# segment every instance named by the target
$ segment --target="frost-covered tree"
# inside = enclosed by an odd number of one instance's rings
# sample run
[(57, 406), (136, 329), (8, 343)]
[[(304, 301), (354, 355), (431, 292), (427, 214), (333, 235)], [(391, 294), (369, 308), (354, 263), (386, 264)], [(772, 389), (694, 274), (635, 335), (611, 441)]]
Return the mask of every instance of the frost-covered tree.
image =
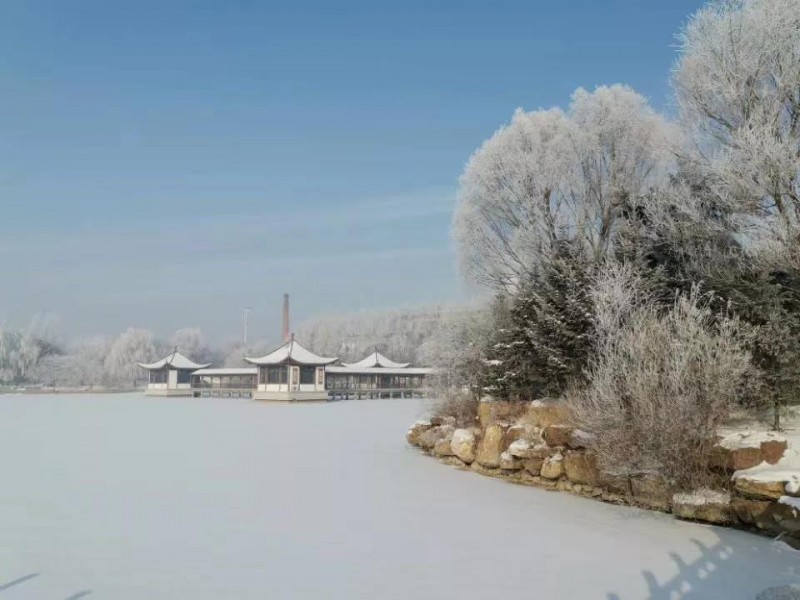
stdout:
[(593, 304), (590, 293), (593, 270), (584, 255), (585, 249), (575, 242), (561, 241), (550, 260), (537, 266), (523, 280), (508, 301), (507, 316), (497, 319), (502, 325), (494, 335), (489, 353), (490, 363), (488, 382), (495, 394), (511, 399), (530, 400), (545, 394), (558, 395), (570, 382), (581, 377), (593, 348)]
[(328, 356), (335, 356), (347, 361), (359, 360), (376, 349), (394, 360), (402, 362), (421, 363), (418, 353), (419, 349), (437, 330), (443, 319), (452, 309), (441, 307), (375, 312), (368, 312), (310, 320), (301, 324), (296, 333), (299, 340), (318, 353)]
[(104, 370), (107, 381), (112, 385), (122, 386), (135, 385), (137, 379), (142, 377), (141, 369), (137, 363), (153, 361), (156, 357), (156, 349), (153, 334), (147, 330), (128, 328), (111, 345), (108, 353), (104, 360)]
[(617, 221), (628, 204), (662, 182), (672, 167), (672, 151), (676, 135), (669, 123), (649, 107), (644, 98), (626, 86), (616, 85), (590, 92), (578, 89), (566, 114), (558, 109), (531, 112), (517, 111), (510, 124), (497, 131), (470, 159), (461, 178), (459, 199), (454, 220), (454, 234), (459, 247), (462, 268), (473, 281), (497, 290), (511, 290), (533, 266), (548, 258), (557, 240), (575, 240), (586, 247), (588, 255), (597, 262), (607, 253), (614, 239)]
[(171, 339), (172, 348), (177, 348), (179, 352), (194, 361), (200, 363), (213, 362), (215, 356), (211, 349), (207, 343), (202, 332), (199, 328), (184, 328), (177, 330)]
[(754, 226), (768, 225), (772, 237), (780, 240), (786, 249), (796, 256), (800, 230), (800, 4), (796, 0), (717, 0), (704, 7), (693, 16), (681, 34), (681, 55), (674, 73), (674, 83), (683, 123), (697, 143), (697, 163), (708, 172), (720, 198), (737, 210), (755, 219)]

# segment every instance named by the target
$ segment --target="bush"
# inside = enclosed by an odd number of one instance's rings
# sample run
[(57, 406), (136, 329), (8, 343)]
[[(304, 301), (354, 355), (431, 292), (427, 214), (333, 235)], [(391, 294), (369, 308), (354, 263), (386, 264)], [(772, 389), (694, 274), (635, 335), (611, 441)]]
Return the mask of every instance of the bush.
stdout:
[(435, 405), (432, 412), (432, 416), (437, 417), (442, 417), (449, 416), (456, 418), (456, 426), (464, 428), (474, 426), (477, 422), (479, 401), (475, 395), (468, 393), (453, 394), (444, 395)]
[[(623, 475), (652, 474), (663, 476), (676, 489), (691, 489), (708, 484), (713, 477), (709, 462), (717, 428), (728, 416), (752, 374), (750, 347), (753, 332), (735, 318), (716, 316), (696, 290), (678, 297), (666, 313), (660, 312), (654, 303), (635, 291), (635, 276), (624, 270), (610, 269), (609, 280), (599, 282), (596, 292), (598, 312), (604, 321), (595, 359), (589, 372), (588, 384), (570, 389), (567, 400), (579, 427), (591, 434), (592, 448), (597, 454), (602, 469)], [(616, 297), (608, 295), (609, 290), (618, 292)]]

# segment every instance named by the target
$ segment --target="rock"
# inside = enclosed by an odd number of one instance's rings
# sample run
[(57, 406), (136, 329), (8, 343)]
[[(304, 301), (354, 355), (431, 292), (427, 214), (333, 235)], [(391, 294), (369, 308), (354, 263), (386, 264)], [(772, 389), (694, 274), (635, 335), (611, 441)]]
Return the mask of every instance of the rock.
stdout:
[(446, 439), (450, 438), (455, 430), (452, 426), (446, 425), (437, 427), (433, 427), (423, 432), (418, 439), (418, 446), (424, 450), (433, 451), (436, 445)]
[(525, 459), (534, 458), (545, 459), (550, 453), (550, 449), (542, 443), (536, 444), (526, 439), (519, 439), (510, 444), (508, 451), (514, 456)]
[(562, 447), (567, 446), (572, 436), (572, 430), (569, 426), (554, 425), (544, 427), (542, 437), (549, 447)]
[(514, 471), (519, 470), (523, 468), (523, 462), (506, 451), (501, 454), (500, 457), (499, 465), (501, 469), (509, 470)]
[(680, 518), (718, 524), (729, 524), (735, 521), (729, 493), (706, 489), (702, 489), (689, 493), (682, 493), (674, 494), (672, 498), (672, 512)]
[(756, 596), (756, 600), (800, 600), (800, 584), (792, 584), (788, 585), (769, 588), (763, 591)]
[(746, 478), (745, 476), (739, 476), (734, 479), (734, 489), (743, 496), (750, 498), (758, 499), (777, 500), (784, 495), (785, 482), (781, 481), (758, 481)]
[(754, 500), (742, 498), (734, 498), (731, 503), (732, 510), (741, 523), (749, 525), (758, 525), (758, 523), (764, 524), (766, 521), (765, 514), (771, 503), (767, 501), (759, 500)]
[(574, 451), (568, 451), (564, 456), (563, 464), (566, 477), (573, 483), (594, 485), (598, 478), (598, 473), (596, 467), (596, 459), (591, 455), (584, 452)]
[(487, 427), (481, 440), (478, 445), (475, 461), (485, 467), (494, 468), (500, 467), (500, 455), (504, 452), (505, 430), (501, 425), (494, 424)]
[(653, 476), (645, 477), (634, 477), (630, 479), (631, 490), (635, 503), (641, 506), (656, 510), (669, 511), (671, 502), (671, 492), (667, 484), (662, 478)]
[(567, 446), (572, 449), (584, 449), (588, 447), (590, 442), (591, 442), (592, 436), (588, 433), (579, 429), (576, 429), (571, 432), (570, 438), (567, 443)]
[(447, 425), (455, 427), (456, 423), (456, 418), (452, 416), (435, 416), (430, 419), (430, 423), (434, 426), (438, 426)]
[(730, 449), (721, 446), (717, 446), (712, 449), (711, 459), (711, 463), (715, 468), (731, 471), (737, 471), (751, 468), (760, 464), (764, 458), (760, 447), (743, 447)]
[(425, 432), (433, 427), (432, 423), (428, 420), (419, 420), (410, 427), (406, 436), (408, 443), (415, 446), (419, 444), (419, 437)]
[(556, 480), (564, 475), (564, 470), (563, 457), (560, 453), (547, 457), (542, 463), (540, 475), (544, 478), (550, 480)]
[(514, 417), (523, 409), (520, 403), (497, 401), (485, 397), (478, 405), (478, 418), (480, 426), (484, 428), (497, 422)]
[(549, 401), (537, 400), (529, 405), (523, 420), (528, 423), (536, 427), (542, 428), (554, 425), (569, 425), (571, 421), (571, 416), (565, 405)]
[(766, 462), (773, 465), (780, 461), (788, 447), (786, 440), (769, 440), (761, 443), (760, 448), (763, 457)]
[(454, 456), (454, 453), (452, 449), (452, 437), (454, 430), (449, 432), (437, 441), (433, 448), (433, 454), (439, 457), (443, 457)]
[(454, 455), (466, 464), (471, 464), (475, 459), (478, 442), (478, 436), (475, 429), (458, 429), (454, 431), (451, 440), (451, 449)]
[(528, 458), (521, 461), (526, 472), (532, 475), (536, 476), (540, 475), (545, 459), (539, 458)]

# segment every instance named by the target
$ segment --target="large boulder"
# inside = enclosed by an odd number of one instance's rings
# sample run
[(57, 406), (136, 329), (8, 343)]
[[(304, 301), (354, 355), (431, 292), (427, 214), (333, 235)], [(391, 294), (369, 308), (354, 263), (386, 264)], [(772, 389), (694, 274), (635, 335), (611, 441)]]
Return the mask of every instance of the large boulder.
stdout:
[(433, 427), (420, 434), (418, 440), (418, 446), (424, 450), (433, 451), (436, 445), (451, 437), (455, 430), (452, 426), (446, 425), (437, 427)]
[(475, 461), (481, 465), (488, 468), (496, 468), (500, 466), (500, 455), (505, 451), (505, 438), (506, 428), (498, 424), (493, 424), (486, 428), (483, 436), (478, 445), (476, 455)]
[(479, 438), (477, 430), (473, 428), (471, 429), (459, 429), (455, 430), (451, 438), (451, 450), (455, 456), (465, 463), (470, 464), (475, 460)]
[(576, 429), (571, 432), (570, 440), (567, 442), (567, 446), (572, 449), (585, 449), (589, 447), (593, 437), (588, 433), (579, 429)]
[(672, 498), (672, 512), (680, 518), (718, 524), (729, 524), (735, 521), (730, 495), (726, 493), (708, 489), (703, 489), (688, 493), (682, 493), (674, 494)]
[(753, 446), (732, 448), (728, 448), (721, 446), (717, 446), (712, 449), (711, 458), (711, 465), (719, 469), (733, 471), (749, 469), (760, 464), (764, 459), (760, 446)]
[(595, 457), (587, 453), (578, 451), (566, 451), (563, 462), (565, 474), (568, 480), (573, 483), (589, 485), (594, 485), (598, 480), (598, 474)]
[(534, 458), (543, 459), (549, 455), (551, 451), (544, 443), (536, 443), (526, 439), (520, 439), (511, 443), (508, 447), (508, 452), (517, 458), (528, 459)]
[(433, 425), (430, 420), (417, 420), (409, 429), (406, 436), (408, 443), (415, 446), (419, 445), (419, 437), (425, 432), (431, 429)]
[(646, 476), (642, 477), (630, 477), (630, 489), (634, 499), (638, 505), (657, 510), (669, 511), (670, 507), (672, 494), (667, 483), (661, 477), (655, 476)]
[(512, 419), (521, 412), (523, 404), (503, 401), (497, 401), (485, 396), (478, 404), (478, 420), (481, 427), (485, 428), (499, 421), (514, 420)]
[(447, 425), (443, 436), (441, 436), (435, 444), (432, 450), (433, 454), (441, 458), (454, 456), (454, 453), (452, 449), (452, 438), (455, 431), (451, 425)]
[(765, 461), (770, 464), (773, 465), (779, 462), (783, 457), (788, 447), (787, 440), (782, 440), (775, 439), (771, 440), (763, 441), (760, 446), (761, 452)]
[(565, 473), (564, 468), (563, 454), (558, 453), (546, 458), (543, 462), (540, 473), (541, 477), (550, 480), (556, 480), (562, 477)]
[(767, 513), (772, 502), (764, 500), (755, 500), (744, 498), (734, 497), (731, 502), (731, 507), (734, 513), (740, 522), (747, 525), (755, 525), (762, 529), (767, 529), (768, 517)]
[(524, 417), (524, 421), (536, 427), (542, 428), (554, 425), (569, 425), (571, 422), (571, 416), (567, 408), (562, 404), (547, 400), (538, 400), (531, 403), (528, 408)]
[(543, 428), (542, 437), (549, 447), (564, 447), (568, 445), (572, 437), (573, 431), (571, 427), (560, 425), (550, 425)]
[(746, 497), (755, 499), (778, 500), (785, 494), (785, 481), (762, 481), (753, 479), (749, 479), (746, 475), (741, 475), (734, 478), (734, 489), (740, 494)]

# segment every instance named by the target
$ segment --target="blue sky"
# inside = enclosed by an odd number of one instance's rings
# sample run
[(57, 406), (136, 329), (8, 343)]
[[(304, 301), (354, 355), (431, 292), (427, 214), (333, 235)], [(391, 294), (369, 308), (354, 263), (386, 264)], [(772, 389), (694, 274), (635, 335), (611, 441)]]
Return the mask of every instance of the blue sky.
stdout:
[(567, 104), (574, 88), (621, 82), (634, 86), (662, 110), (671, 111), (668, 77), (675, 55), (674, 34), (701, 2), (588, 1), (331, 1), (141, 0), (136, 2), (4, 0), (0, 20), (0, 322), (21, 323), (40, 313), (56, 315), (64, 338), (119, 331), (130, 324), (165, 334), (183, 326), (199, 326), (218, 341), (239, 335), (241, 307), (253, 306), (252, 327), (259, 336), (276, 337), (282, 292), (292, 293), (295, 320), (344, 312), (463, 302), (467, 295), (458, 275), (449, 230), (457, 179), (469, 154), (520, 106), (529, 109)]

